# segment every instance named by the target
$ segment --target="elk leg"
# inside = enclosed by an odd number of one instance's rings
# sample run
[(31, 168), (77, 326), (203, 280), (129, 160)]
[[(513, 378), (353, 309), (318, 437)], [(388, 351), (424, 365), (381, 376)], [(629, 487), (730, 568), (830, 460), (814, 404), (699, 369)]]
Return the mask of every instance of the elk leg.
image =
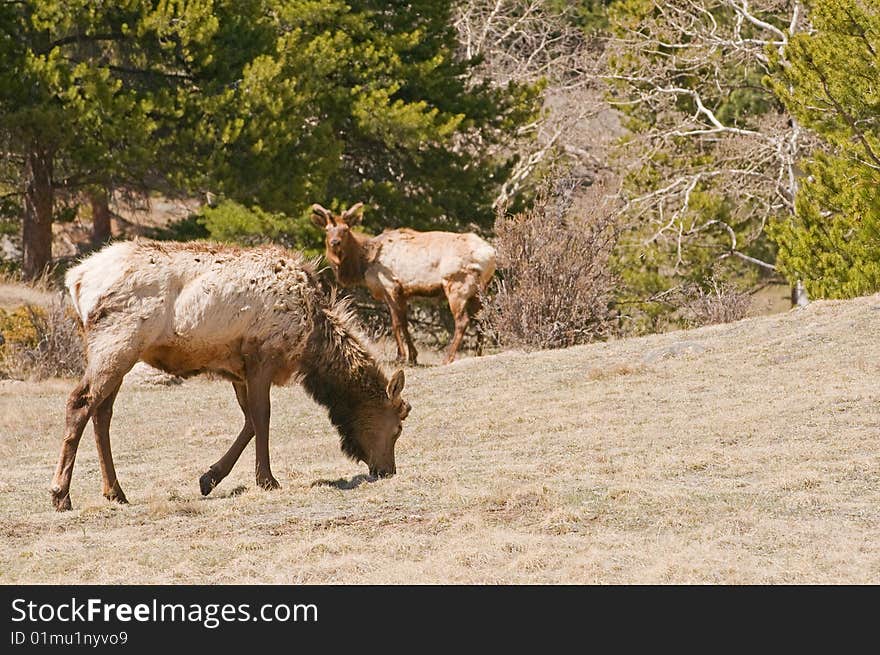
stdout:
[(484, 339), (485, 337), (482, 320), (477, 316), (483, 306), (478, 296), (472, 296), (467, 303), (467, 310), (470, 321), (474, 325), (476, 336), (476, 343), (475, 348), (477, 356), (483, 356), (483, 351)]
[(400, 305), (400, 328), (407, 346), (409, 355), (409, 364), (413, 366), (417, 366), (417, 359), (418, 353), (408, 329), (408, 308), (405, 300), (401, 300)]
[(199, 482), (202, 495), (207, 496), (213, 488), (229, 474), (245, 448), (254, 436), (254, 430), (248, 415), (247, 391), (245, 385), (240, 383), (233, 383), (237, 401), (244, 415), (244, 424), (238, 436), (230, 448), (217, 462), (210, 466), (207, 472), (200, 477)]
[(102, 474), (103, 494), (108, 500), (124, 504), (128, 502), (119, 484), (115, 470), (111, 451), (109, 429), (113, 411), (113, 407), (120, 385), (118, 384), (107, 397), (96, 409), (92, 419), (100, 466)]
[[(96, 372), (88, 370), (80, 382), (68, 398), (66, 409), (66, 424), (65, 433), (62, 439), (59, 461), (51, 483), (50, 492), (53, 504), (57, 512), (71, 509), (69, 490), (77, 449), (85, 427), (89, 419), (104, 400), (117, 390), (125, 373), (130, 369), (134, 362), (126, 362), (128, 366), (116, 366), (112, 372), (105, 370)], [(108, 431), (107, 451), (109, 454), (109, 433)], [(99, 455), (103, 458), (99, 443)], [(109, 419), (107, 425), (109, 430)]]
[(458, 312), (453, 314), (455, 321), (455, 329), (452, 342), (445, 358), (442, 364), (448, 364), (454, 361), (455, 357), (463, 339), (469, 322), (469, 318), (466, 311), (460, 309)]
[(50, 491), (54, 507), (58, 511), (70, 510), (72, 506), (69, 495), (69, 488), (78, 445), (92, 409), (90, 393), (90, 387), (87, 377), (83, 379), (68, 397), (66, 412), (66, 427), (65, 434), (62, 440), (59, 462), (52, 480)]
[(416, 365), (417, 353), (408, 332), (407, 326), (406, 305), (405, 300), (394, 299), (390, 295), (386, 297), (386, 302), (391, 316), (392, 324), (392, 329), (397, 345), (397, 361), (401, 363), (406, 362), (409, 358), (409, 363)]
[(444, 281), (444, 288), (455, 323), (454, 335), (447, 354), (443, 363), (448, 364), (453, 361), (464, 337), (469, 321), (469, 317), (467, 309), (468, 300), (474, 295), (475, 285), (470, 277), (463, 280), (452, 279)]
[(271, 377), (265, 371), (261, 371), (255, 375), (248, 376), (247, 387), (247, 401), (249, 418), (254, 430), (256, 439), (256, 484), (266, 490), (279, 489), (280, 485), (271, 473), (268, 443), (270, 415), (270, 397)]

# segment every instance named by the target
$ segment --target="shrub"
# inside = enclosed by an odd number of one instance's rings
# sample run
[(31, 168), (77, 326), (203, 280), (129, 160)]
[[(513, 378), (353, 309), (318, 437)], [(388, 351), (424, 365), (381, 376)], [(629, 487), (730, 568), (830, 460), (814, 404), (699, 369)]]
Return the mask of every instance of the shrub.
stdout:
[(71, 309), (59, 297), (44, 308), (33, 305), (27, 305), (0, 316), (0, 329), (4, 342), (0, 348), (0, 369), (5, 375), (17, 378), (43, 379), (49, 377), (78, 377), (84, 372), (84, 352), (79, 324)]
[(568, 347), (608, 336), (614, 325), (614, 313), (611, 307), (616, 278), (609, 265), (610, 256), (619, 236), (616, 213), (605, 195), (603, 186), (595, 185), (582, 195), (576, 211), (572, 211), (571, 194), (551, 198), (547, 192), (541, 193), (532, 209), (513, 215), (499, 217), (495, 225), (499, 275), (490, 287), (490, 293), (483, 298), (484, 308), (482, 320), (485, 333), (500, 345), (536, 349)]
[(34, 346), (37, 341), (37, 334), (33, 324), (32, 313), (43, 311), (33, 306), (22, 306), (10, 311), (0, 309), (0, 345), (23, 345)]
[(248, 207), (230, 200), (223, 200), (215, 206), (205, 206), (196, 220), (204, 229), (211, 239), (248, 245), (270, 242), (279, 243), (287, 247), (300, 249), (310, 256), (320, 254), (322, 246), (322, 234), (311, 224), (306, 215), (297, 217), (275, 212), (268, 212), (257, 206)]
[(685, 322), (688, 327), (697, 327), (730, 322), (739, 320), (745, 317), (751, 305), (752, 299), (751, 295), (738, 289), (734, 286), (710, 278), (704, 285), (693, 284), (683, 289), (683, 299), (682, 308)]

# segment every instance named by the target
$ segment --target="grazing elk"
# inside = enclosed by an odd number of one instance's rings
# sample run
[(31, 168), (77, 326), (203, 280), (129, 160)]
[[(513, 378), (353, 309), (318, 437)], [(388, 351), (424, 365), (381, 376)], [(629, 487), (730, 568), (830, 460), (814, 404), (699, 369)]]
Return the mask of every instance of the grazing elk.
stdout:
[(341, 436), (341, 449), (349, 458), (366, 462), (372, 476), (395, 474), (394, 447), (410, 405), (400, 397), (405, 377), (400, 369), (388, 380), (362, 342), (347, 306), (325, 296), (310, 265), (298, 254), (276, 247), (246, 249), (202, 243), (185, 244), (130, 241), (113, 244), (92, 255), (68, 272), (65, 281), (85, 332), (87, 366), (82, 380), (69, 397), (60, 458), (50, 489), (56, 510), (70, 509), (69, 487), (78, 443), (89, 417), (93, 422), (105, 497), (121, 503), (127, 502), (118, 482), (111, 454), (109, 428), (114, 402), (123, 377), (139, 359), (174, 375), (188, 376), (209, 370), (231, 380), (245, 423), (231, 448), (199, 478), (201, 492), (206, 496), (230, 471), (252, 437), (256, 436), (256, 483), (266, 490), (279, 487), (270, 470), (268, 440), (270, 412), (270, 385), (297, 379), (316, 402), (328, 408), (330, 420)]
[(342, 286), (365, 286), (375, 299), (386, 303), (391, 314), (392, 328), (397, 345), (398, 361), (408, 360), (414, 366), (417, 362), (417, 352), (407, 327), (407, 302), (410, 297), (445, 294), (455, 323), (455, 330), (444, 364), (453, 361), (464, 336), (471, 315), (480, 308), (478, 293), (485, 288), (495, 271), (495, 251), (488, 243), (473, 233), (455, 233), (439, 231), (421, 232), (405, 228), (385, 231), (374, 238), (351, 230), (361, 219), (363, 203), (358, 203), (339, 215), (317, 204), (313, 205), (312, 222), (325, 232), (326, 256)]

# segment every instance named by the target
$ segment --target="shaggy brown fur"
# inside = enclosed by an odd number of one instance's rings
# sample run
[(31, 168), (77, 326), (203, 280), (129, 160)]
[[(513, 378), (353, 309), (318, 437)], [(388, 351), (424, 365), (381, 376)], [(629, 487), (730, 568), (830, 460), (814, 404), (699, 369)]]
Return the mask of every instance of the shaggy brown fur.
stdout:
[(93, 419), (106, 498), (127, 503), (117, 479), (110, 450), (109, 427), (113, 404), (124, 374), (139, 360), (181, 377), (210, 371), (231, 379), (245, 423), (229, 451), (200, 478), (201, 493), (208, 494), (230, 471), (246, 445), (256, 436), (256, 484), (268, 489), (279, 487), (270, 470), (268, 444), (270, 386), (298, 379), (315, 400), (327, 407), (332, 423), (339, 429), (343, 453), (367, 464), (373, 476), (391, 475), (395, 472), (394, 445), (410, 407), (400, 396), (405, 381), (400, 370), (389, 381), (361, 340), (347, 306), (326, 296), (317, 282), (314, 267), (299, 255), (276, 247), (245, 249), (201, 243), (173, 244), (137, 241), (114, 244), (96, 253), (68, 272), (66, 281), (75, 308), (85, 327), (88, 365), (85, 374), (67, 402), (67, 427), (50, 493), (57, 510), (70, 509), (69, 486), (77, 447), (87, 420)]
[[(299, 379), (304, 388), (314, 400), (328, 409), (329, 418), (341, 436), (341, 448), (346, 455), (356, 461), (367, 461), (367, 456), (357, 435), (374, 430), (373, 422), (376, 418), (371, 408), (381, 404), (387, 396), (387, 384), (375, 361), (356, 337), (351, 327), (355, 319), (346, 301), (338, 301), (317, 320), (299, 363)], [(409, 413), (410, 405), (401, 399), (397, 407), (402, 419)]]

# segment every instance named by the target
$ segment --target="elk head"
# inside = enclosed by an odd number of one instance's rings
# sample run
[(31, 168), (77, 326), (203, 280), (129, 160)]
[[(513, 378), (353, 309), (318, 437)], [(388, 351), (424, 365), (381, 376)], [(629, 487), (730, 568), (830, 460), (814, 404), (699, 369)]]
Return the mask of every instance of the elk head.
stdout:
[(396, 474), (395, 455), (395, 445), (401, 433), (403, 421), (410, 412), (411, 405), (401, 397), (404, 385), (404, 370), (397, 370), (387, 385), (386, 396), (375, 406), (370, 409), (359, 438), (361, 448), (365, 455), (365, 462), (369, 468), (370, 475), (377, 477), (387, 477)]
[(340, 214), (336, 214), (318, 204), (313, 204), (311, 220), (314, 224), (325, 232), (325, 238), (326, 254), (331, 263), (338, 265), (344, 261), (355, 245), (354, 238), (351, 233), (351, 228), (361, 222), (363, 208), (363, 203), (359, 202)]

